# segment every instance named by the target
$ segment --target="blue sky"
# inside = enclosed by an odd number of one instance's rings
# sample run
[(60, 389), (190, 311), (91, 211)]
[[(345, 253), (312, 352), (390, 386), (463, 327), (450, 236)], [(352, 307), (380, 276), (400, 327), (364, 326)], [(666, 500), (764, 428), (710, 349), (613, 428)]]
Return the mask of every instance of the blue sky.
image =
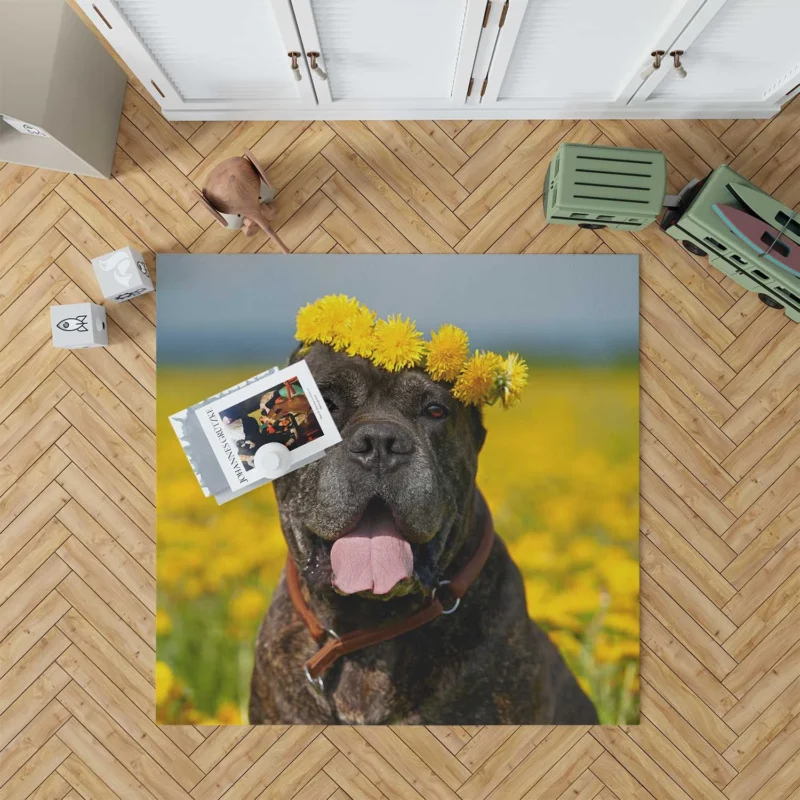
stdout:
[(594, 361), (630, 355), (638, 349), (638, 257), (634, 255), (566, 256), (528, 255), (288, 255), (158, 255), (157, 259), (158, 364), (252, 364), (268, 358), (285, 359), (293, 348), (294, 318), (299, 307), (327, 293), (345, 293), (358, 298), (381, 316), (396, 313), (413, 318), (425, 335), (447, 321), (467, 330), (473, 348), (522, 351), (526, 354)]

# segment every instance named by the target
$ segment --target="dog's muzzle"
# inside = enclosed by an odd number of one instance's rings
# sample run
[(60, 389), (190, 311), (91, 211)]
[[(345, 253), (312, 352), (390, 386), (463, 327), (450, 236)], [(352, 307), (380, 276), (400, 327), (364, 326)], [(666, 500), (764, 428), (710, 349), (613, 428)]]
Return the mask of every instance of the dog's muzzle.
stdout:
[(351, 459), (367, 470), (390, 471), (406, 465), (411, 459), (416, 449), (412, 435), (400, 424), (387, 420), (361, 423), (350, 435), (347, 446)]

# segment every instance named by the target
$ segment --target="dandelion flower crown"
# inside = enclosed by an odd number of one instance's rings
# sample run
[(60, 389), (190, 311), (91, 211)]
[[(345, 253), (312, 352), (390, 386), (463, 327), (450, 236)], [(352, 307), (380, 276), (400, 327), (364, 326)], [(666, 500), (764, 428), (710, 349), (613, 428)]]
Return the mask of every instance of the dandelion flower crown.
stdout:
[(504, 357), (494, 352), (476, 351), (470, 355), (468, 335), (455, 325), (444, 324), (426, 341), (412, 320), (396, 315), (377, 320), (376, 314), (354, 298), (339, 294), (325, 296), (301, 308), (297, 314), (295, 338), (306, 348), (317, 342), (331, 346), (336, 351), (367, 359), (378, 367), (393, 373), (409, 368), (423, 368), (433, 380), (453, 383), (452, 394), (458, 400), (468, 405), (493, 404), (499, 402), (505, 409), (515, 405), (520, 399), (527, 380), (527, 364), (517, 353), (509, 353)]

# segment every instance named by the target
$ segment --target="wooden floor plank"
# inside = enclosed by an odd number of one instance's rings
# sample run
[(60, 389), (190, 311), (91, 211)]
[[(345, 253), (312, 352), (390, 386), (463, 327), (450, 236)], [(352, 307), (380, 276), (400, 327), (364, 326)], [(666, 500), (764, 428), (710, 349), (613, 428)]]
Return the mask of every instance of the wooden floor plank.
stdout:
[(110, 746), (112, 742), (116, 745), (114, 754), (123, 763), (141, 763), (141, 773), (144, 783), (158, 797), (188, 799), (189, 795), (179, 789), (188, 790), (202, 778), (202, 772), (155, 724), (149, 717), (138, 709), (74, 644), (59, 659), (60, 666), (74, 679), (59, 695), (60, 702), (96, 735), (102, 732), (102, 739)]
[(474, 155), (481, 146), (498, 130), (502, 127), (504, 121), (498, 120), (472, 120), (467, 123), (453, 138), (457, 145), (469, 155)]
[(400, 123), (434, 158), (452, 174), (456, 173), (459, 168), (469, 159), (468, 155), (443, 131), (441, 126), (432, 121), (422, 120), (405, 120)]
[(434, 192), (445, 205), (452, 210), (467, 198), (469, 192), (406, 131), (399, 122), (387, 121), (370, 121), (364, 124), (378, 138), (424, 183), (434, 188)]
[[(546, 121), (537, 126), (515, 150), (498, 168), (491, 171), (486, 177), (472, 192), (469, 198), (456, 209), (456, 213), (466, 225), (473, 227), (489, 212), (522, 180), (532, 167), (548, 155), (562, 138), (576, 127), (573, 121)], [(597, 128), (584, 126), (586, 136), (597, 136)]]
[(113, 177), (135, 198), (147, 207), (148, 211), (156, 217), (173, 237), (187, 248), (202, 232), (200, 226), (146, 173), (121, 149), (117, 148), (112, 170)]
[(123, 655), (142, 676), (149, 680), (153, 680), (154, 670), (154, 652), (115, 612), (111, 610), (95, 592), (72, 571), (58, 585), (58, 593), (97, 629), (110, 644)]
[(70, 680), (68, 675), (56, 664), (52, 664), (3, 713), (0, 719), (3, 722), (1, 744), (2, 762), (0, 769), (0, 782), (5, 783), (58, 729), (68, 719), (69, 714), (54, 697)]
[(769, 559), (760, 570), (761, 574), (758, 580), (745, 583), (743, 587), (722, 609), (739, 626), (764, 603), (769, 602), (774, 596), (778, 602), (783, 599), (781, 590), (774, 587), (779, 587), (800, 568), (800, 537), (794, 536)]
[[(650, 665), (661, 677), (661, 681), (657, 682), (658, 689), (679, 712), (683, 706), (697, 709), (690, 714), (691, 722), (708, 740), (722, 741), (731, 738), (731, 734), (718, 724), (716, 718), (723, 716), (736, 705), (737, 699), (698, 659), (695, 655), (676, 640), (662, 623), (644, 607), (641, 614), (643, 652), (643, 660), (649, 659)], [(711, 735), (706, 735), (699, 723), (707, 720)], [(706, 706), (715, 716), (709, 717), (706, 712)], [(674, 698), (685, 698), (683, 703)], [(702, 701), (702, 705), (696, 706), (697, 700)]]
[(465, 232), (465, 227), (448, 208), (428, 189), (420, 190), (413, 174), (381, 141), (362, 125), (351, 123), (337, 123), (331, 126), (338, 135), (323, 151), (326, 158), (349, 180), (421, 251), (436, 252), (451, 252), (451, 248)]
[(766, 711), (774, 701), (782, 698), (784, 692), (789, 690), (797, 679), (797, 670), (800, 659), (800, 645), (796, 644), (782, 659), (775, 664), (769, 681), (760, 681), (735, 704), (725, 716), (725, 722), (738, 733), (742, 733), (758, 719), (760, 715)]
[(126, 116), (121, 116), (117, 145), (124, 152), (165, 192), (185, 211), (189, 211), (197, 202), (197, 188), (173, 163), (168, 157), (145, 136), (140, 131)]
[[(18, 261), (44, 238), (61, 217), (70, 210), (69, 205), (58, 195), (51, 193), (30, 213), (23, 220), (4, 240), (0, 249), (0, 275), (5, 275)], [(5, 215), (5, 211), (0, 207), (1, 214)]]
[(506, 158), (512, 155), (519, 146), (534, 129), (538, 123), (526, 120), (509, 120), (503, 124), (501, 128), (489, 138), (455, 174), (455, 178), (467, 189), (472, 192), (499, 167)]
[(666, 555), (671, 563), (678, 568), (693, 582), (694, 586), (706, 595), (717, 607), (721, 607), (736, 594), (735, 588), (729, 584), (703, 556), (663, 517), (643, 498), (640, 508), (642, 532)]
[[(663, 698), (650, 684), (645, 682), (642, 693), (642, 712), (646, 719), (665, 736), (667, 740), (678, 748), (696, 768), (702, 769), (702, 773), (719, 789), (723, 789), (737, 774), (736, 769), (712, 747), (708, 741)], [(630, 734), (647, 752), (648, 746), (637, 736), (638, 730), (631, 730)], [(649, 725), (642, 726), (649, 734)], [(661, 751), (661, 746), (657, 746), (656, 750)]]
[(31, 166), (12, 164), (5, 164), (0, 170), (0, 206), (35, 172), (36, 168)]
[(191, 758), (206, 772), (204, 779), (194, 787), (191, 793), (195, 800), (217, 800), (234, 785), (249, 768), (260, 760), (276, 742), (283, 731), (270, 726), (249, 731), (230, 728), (225, 729), (221, 728), (207, 740), (207, 745), (202, 745)]
[(83, 798), (106, 797), (113, 800), (119, 796), (105, 783), (80, 759), (73, 753), (58, 767), (58, 772), (74, 790), (67, 796), (67, 800), (74, 800), (78, 797)]
[(641, 545), (640, 554), (642, 567), (655, 582), (683, 609), (690, 608), (692, 617), (706, 633), (710, 635), (717, 643), (721, 644), (731, 637), (737, 629), (728, 617), (699, 589), (679, 569), (651, 540), (644, 540)]
[(28, 287), (44, 272), (67, 247), (68, 243), (56, 229), (52, 228), (0, 279), (0, 313), (2, 313), (23, 294), (27, 291)]
[(144, 98), (135, 88), (129, 84), (123, 103), (123, 114), (166, 156), (185, 174), (189, 174), (202, 160), (200, 155)]
[[(154, 796), (109, 752), (101, 741), (96, 738), (73, 715), (60, 730), (58, 736), (81, 762), (90, 764), (102, 786), (108, 786), (115, 795), (126, 800), (157, 800)], [(96, 782), (84, 779), (89, 787), (97, 787)], [(76, 784), (81, 785), (81, 776), (76, 779)]]
[(319, 154), (335, 135), (328, 125), (323, 122), (317, 121), (312, 123), (276, 158), (266, 167), (271, 185), (278, 191), (284, 188), (313, 158)]
[(752, 431), (721, 463), (725, 470), (736, 479), (740, 479), (778, 443), (791, 433), (800, 420), (800, 389), (796, 389)]
[(0, 242), (4, 241), (17, 226), (21, 222), (40, 204), (63, 179), (63, 174), (46, 170), (36, 170), (2, 206), (2, 216), (0, 216)]

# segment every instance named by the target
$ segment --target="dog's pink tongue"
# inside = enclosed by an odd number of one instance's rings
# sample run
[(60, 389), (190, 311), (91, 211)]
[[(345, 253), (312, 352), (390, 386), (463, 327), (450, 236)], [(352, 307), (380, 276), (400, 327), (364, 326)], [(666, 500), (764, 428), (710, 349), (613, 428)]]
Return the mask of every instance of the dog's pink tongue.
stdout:
[(401, 535), (389, 517), (369, 522), (362, 521), (354, 531), (334, 541), (331, 552), (331, 562), (334, 576), (333, 584), (341, 593), (352, 594), (363, 591), (370, 591), (376, 594), (386, 594), (399, 582), (411, 576), (413, 569), (413, 557), (410, 545)]

